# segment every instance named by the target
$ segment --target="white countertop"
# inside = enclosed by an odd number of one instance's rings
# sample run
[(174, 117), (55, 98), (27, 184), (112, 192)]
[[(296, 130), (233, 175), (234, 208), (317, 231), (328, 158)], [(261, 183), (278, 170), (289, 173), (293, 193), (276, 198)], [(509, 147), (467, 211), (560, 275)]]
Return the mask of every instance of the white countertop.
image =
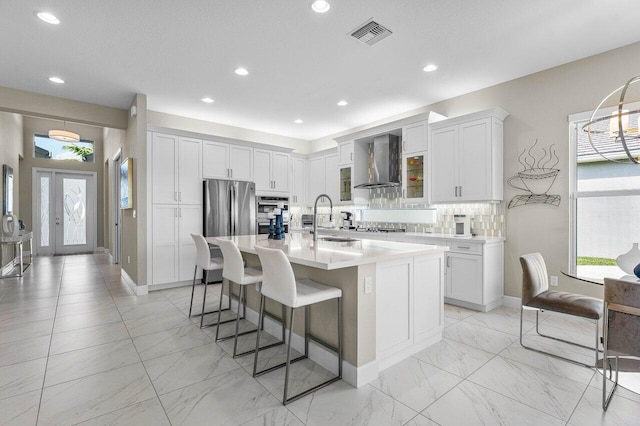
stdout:
[(458, 237), (452, 234), (444, 234), (413, 232), (398, 232), (394, 233), (372, 232), (367, 232), (351, 230), (332, 229), (324, 228), (319, 228), (319, 234), (326, 235), (332, 235), (345, 236), (359, 238), (373, 238), (394, 241), (420, 243), (421, 240), (430, 241), (438, 240), (438, 242), (446, 240), (451, 240), (469, 242), (476, 242), (482, 244), (500, 242), (507, 240), (503, 237), (486, 237), (482, 236), (462, 237)]
[[(443, 252), (449, 249), (443, 246), (374, 240), (365, 239), (351, 242), (331, 242), (320, 239), (314, 242), (310, 233), (288, 233), (284, 240), (269, 240), (266, 235), (248, 235), (229, 237), (219, 237), (233, 240), (242, 252), (255, 254), (255, 245), (265, 247), (282, 249), (292, 263), (328, 270), (344, 268), (396, 259)], [(214, 238), (208, 236), (207, 241), (212, 243)]]

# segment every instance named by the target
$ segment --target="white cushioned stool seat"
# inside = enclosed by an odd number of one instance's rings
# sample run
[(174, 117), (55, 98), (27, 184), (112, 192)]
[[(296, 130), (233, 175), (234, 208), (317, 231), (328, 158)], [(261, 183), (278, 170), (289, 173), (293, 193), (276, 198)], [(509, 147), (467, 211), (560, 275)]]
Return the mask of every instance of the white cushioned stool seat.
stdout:
[(244, 284), (252, 284), (257, 283), (262, 281), (263, 275), (262, 269), (258, 267), (249, 267), (244, 269)]
[(300, 280), (296, 280), (296, 301), (293, 307), (294, 308), (305, 306), (341, 297), (342, 295), (342, 290), (338, 288), (326, 286), (309, 279), (302, 279)]
[(217, 270), (223, 269), (224, 265), (224, 263), (223, 258), (219, 258), (215, 257), (217, 258), (210, 258), (207, 264), (203, 266), (203, 269), (208, 271)]

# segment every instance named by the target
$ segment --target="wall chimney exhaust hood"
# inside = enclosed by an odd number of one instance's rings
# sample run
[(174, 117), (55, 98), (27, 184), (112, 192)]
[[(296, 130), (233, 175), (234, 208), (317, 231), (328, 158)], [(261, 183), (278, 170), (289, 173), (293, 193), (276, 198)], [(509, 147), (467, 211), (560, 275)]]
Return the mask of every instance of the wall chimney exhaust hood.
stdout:
[(401, 157), (401, 148), (398, 136), (390, 134), (374, 137), (372, 144), (373, 152), (373, 161), (369, 168), (369, 182), (359, 184), (353, 187), (369, 189), (391, 187), (401, 187), (401, 181), (400, 167)]

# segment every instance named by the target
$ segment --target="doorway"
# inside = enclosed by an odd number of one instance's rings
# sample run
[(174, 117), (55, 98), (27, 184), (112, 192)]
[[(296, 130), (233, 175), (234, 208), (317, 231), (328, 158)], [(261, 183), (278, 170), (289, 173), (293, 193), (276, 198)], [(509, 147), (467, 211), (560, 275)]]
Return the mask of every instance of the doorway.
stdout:
[(113, 231), (114, 233), (113, 239), (114, 243), (113, 252), (113, 260), (115, 264), (120, 264), (121, 250), (121, 225), (120, 227), (121, 220), (120, 197), (121, 193), (120, 182), (121, 154), (121, 150), (118, 150), (113, 159), (113, 171), (112, 175), (114, 192), (114, 198), (111, 204), (113, 209), (114, 227)]
[(97, 236), (97, 199), (96, 172), (79, 172), (68, 170), (58, 170), (34, 168), (32, 185), (33, 191), (33, 197), (34, 251), (40, 255), (74, 254), (94, 252)]

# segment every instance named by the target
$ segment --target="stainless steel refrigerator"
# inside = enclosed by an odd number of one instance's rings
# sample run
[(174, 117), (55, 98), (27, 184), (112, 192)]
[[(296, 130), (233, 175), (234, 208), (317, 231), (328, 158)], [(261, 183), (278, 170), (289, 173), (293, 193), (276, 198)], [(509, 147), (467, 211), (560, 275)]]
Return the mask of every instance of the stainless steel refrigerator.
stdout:
[[(254, 182), (210, 179), (204, 181), (203, 202), (203, 212), (204, 216), (203, 231), (205, 237), (244, 235), (256, 235), (256, 207), (255, 186)], [(209, 283), (221, 280), (221, 271), (215, 271), (206, 278)], [(212, 257), (223, 257), (218, 247), (212, 247)]]

